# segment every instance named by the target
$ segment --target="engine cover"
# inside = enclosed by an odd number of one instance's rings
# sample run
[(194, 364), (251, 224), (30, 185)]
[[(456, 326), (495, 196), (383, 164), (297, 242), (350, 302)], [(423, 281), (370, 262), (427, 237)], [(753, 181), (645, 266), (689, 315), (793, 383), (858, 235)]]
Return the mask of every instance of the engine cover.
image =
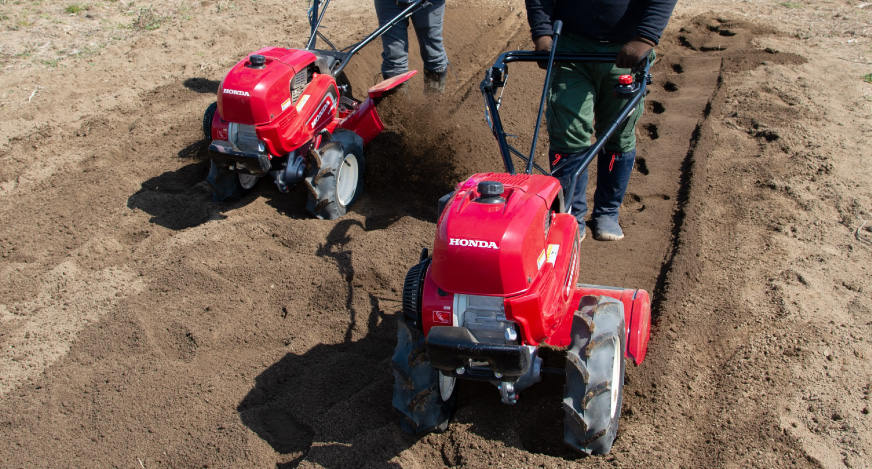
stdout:
[[(218, 111), (213, 120), (213, 139), (226, 140), (228, 123), (256, 126), (258, 138), (263, 142), (272, 156), (283, 156), (310, 142), (323, 129), (331, 130), (335, 127), (340, 96), (335, 78), (328, 74), (320, 74), (308, 68), (316, 62), (317, 56), (310, 51), (269, 47), (257, 51), (235, 65), (220, 84), (218, 92)], [(252, 56), (264, 56), (264, 64), (257, 66), (252, 63)]]
[[(256, 126), (263, 125), (271, 122), (292, 107), (291, 83), (297, 73), (303, 71), (317, 59), (312, 52), (301, 50), (267, 47), (253, 53), (237, 63), (228, 73), (220, 84), (218, 92), (218, 112), (225, 121)], [(255, 55), (265, 56), (265, 65), (258, 67), (252, 66), (251, 59)]]
[[(434, 244), (432, 274), (434, 282), (444, 290), (462, 294), (512, 296), (526, 291), (543, 266), (546, 255), (546, 232), (551, 222), (551, 206), (560, 188), (557, 179), (536, 175), (512, 175), (501, 173), (475, 174), (459, 186), (445, 211), (441, 215)], [(477, 185), (482, 181), (495, 181), (504, 185), (504, 203), (480, 203)]]
[[(562, 322), (571, 317), (570, 304), (574, 285), (578, 275), (579, 251), (578, 226), (574, 216), (552, 210), (558, 208), (557, 197), (561, 189), (557, 178), (537, 175), (510, 175), (502, 173), (476, 174), (459, 186), (439, 219), (431, 264), (422, 293), (422, 320), (425, 332), (432, 326), (451, 325), (460, 311), (456, 299), (463, 295), (503, 297), (505, 317), (519, 326), (521, 345), (537, 345), (557, 333)], [(503, 184), (502, 202), (494, 204), (492, 196), (482, 198), (478, 186), (481, 181), (494, 181)]]

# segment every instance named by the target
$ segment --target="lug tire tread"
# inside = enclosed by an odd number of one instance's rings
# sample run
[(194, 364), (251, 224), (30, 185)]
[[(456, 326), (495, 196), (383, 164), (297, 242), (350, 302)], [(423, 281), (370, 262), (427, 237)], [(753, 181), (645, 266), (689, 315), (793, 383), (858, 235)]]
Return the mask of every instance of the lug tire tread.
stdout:
[(211, 139), (212, 137), (211, 129), (214, 116), (217, 111), (217, 102), (212, 102), (207, 108), (204, 114), (203, 119), (203, 131), (206, 139)]
[[(622, 389), (624, 377), (624, 355), (626, 347), (623, 304), (613, 298), (586, 296), (581, 301), (573, 319), (570, 347), (566, 351), (566, 384), (564, 388), (563, 408), (565, 413), (564, 428), (564, 439), (568, 445), (587, 454), (608, 454), (617, 434), (622, 400)], [(614, 344), (618, 340), (619, 366), (619, 382), (613, 384)], [(611, 415), (611, 392), (614, 386), (618, 386), (615, 416)]]
[(393, 406), (402, 414), (401, 427), (406, 433), (417, 435), (433, 431), (440, 432), (447, 430), (449, 420), (453, 414), (456, 403), (456, 390), (448, 400), (442, 401), (439, 390), (439, 373), (430, 363), (426, 353), (425, 338), (423, 334), (408, 323), (404, 316), (399, 316), (398, 321), (397, 347), (391, 361), (395, 377), (393, 396)]
[(421, 328), (421, 296), (427, 270), (431, 262), (431, 258), (427, 258), (409, 269), (404, 281), (402, 301), (403, 312), (406, 318), (417, 328)]
[[(363, 155), (363, 139), (349, 130), (341, 129), (331, 136), (330, 142), (323, 145), (317, 149), (309, 150), (309, 166), (305, 180), (309, 189), (309, 195), (306, 208), (313, 215), (320, 219), (331, 220), (344, 216), (348, 208), (362, 193), (365, 168), (365, 161)], [(343, 205), (339, 202), (337, 192), (339, 168), (347, 154), (352, 154), (357, 158), (358, 172), (357, 185), (347, 205)]]

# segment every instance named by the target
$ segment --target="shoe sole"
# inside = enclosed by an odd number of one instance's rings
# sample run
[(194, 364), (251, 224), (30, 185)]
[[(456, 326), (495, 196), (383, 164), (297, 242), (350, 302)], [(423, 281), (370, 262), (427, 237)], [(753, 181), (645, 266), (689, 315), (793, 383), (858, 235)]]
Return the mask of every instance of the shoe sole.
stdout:
[(595, 239), (599, 241), (615, 241), (623, 239), (624, 235), (622, 234), (619, 235), (604, 233), (594, 236)]

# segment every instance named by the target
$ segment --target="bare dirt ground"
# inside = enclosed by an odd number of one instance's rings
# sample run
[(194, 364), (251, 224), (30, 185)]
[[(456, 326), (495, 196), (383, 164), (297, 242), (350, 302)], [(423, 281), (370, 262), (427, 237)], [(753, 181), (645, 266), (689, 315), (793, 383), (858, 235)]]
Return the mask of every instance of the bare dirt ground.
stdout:
[[(646, 113), (640, 126), (639, 159), (622, 216), (627, 238), (619, 243), (583, 242), (582, 282), (649, 289), (653, 293), (655, 319), (647, 361), (629, 369), (619, 436), (610, 456), (581, 458), (562, 445), (561, 379), (551, 377), (522, 394), (520, 404), (505, 407), (490, 384), (461, 383), (457, 414), (448, 432), (416, 438), (403, 434), (391, 406), (392, 356), (404, 274), (433, 239), (436, 199), (471, 173), (501, 169), (495, 143), (485, 124), (477, 85), (499, 51), (531, 47), (521, 0), (448, 0), (445, 38), (454, 69), (447, 94), (436, 102), (422, 98), (418, 77), (409, 95), (384, 103), (387, 130), (367, 147), (367, 191), (345, 218), (329, 223), (306, 216), (304, 188), (282, 195), (265, 180), (239, 204), (211, 203), (201, 117), (225, 72), (242, 56), (265, 45), (303, 46), (306, 2), (265, 0), (0, 2), (0, 440), (0, 467), (331, 467), (872, 467), (872, 183), (872, 3), (850, 0), (680, 1), (660, 47)], [(540, 71), (517, 69), (502, 108), (509, 127), (528, 137), (541, 81)], [(376, 27), (371, 3), (335, 0), (328, 15), (326, 34), (340, 44), (349, 44)], [(348, 70), (356, 91), (374, 84), (379, 64), (377, 44), (357, 56)]]

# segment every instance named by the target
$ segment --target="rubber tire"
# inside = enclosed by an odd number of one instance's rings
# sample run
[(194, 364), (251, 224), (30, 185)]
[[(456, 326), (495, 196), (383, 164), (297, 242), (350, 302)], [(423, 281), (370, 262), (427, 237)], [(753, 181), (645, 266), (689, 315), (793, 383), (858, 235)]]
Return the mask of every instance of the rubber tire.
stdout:
[(404, 283), (402, 299), (403, 312), (407, 320), (412, 326), (420, 329), (422, 320), (421, 302), (423, 287), (427, 271), (431, 263), (431, 259), (429, 257), (410, 268), (407, 274)]
[[(351, 131), (340, 129), (332, 137), (330, 142), (317, 149), (317, 158), (310, 158), (307, 176), (304, 181), (309, 193), (307, 204), (307, 210), (319, 219), (330, 220), (336, 219), (345, 215), (348, 207), (355, 202), (362, 192), (364, 184), (365, 162), (363, 155), (363, 141), (361, 137)], [(344, 204), (340, 202), (337, 196), (337, 177), (339, 173), (339, 167), (345, 160), (346, 155), (354, 155), (357, 160), (358, 171), (357, 178), (357, 184), (348, 202)]]
[(401, 427), (404, 432), (414, 435), (418, 435), (432, 431), (443, 432), (448, 428), (449, 421), (455, 411), (457, 395), (457, 385), (447, 400), (441, 399), (439, 387), (439, 371), (431, 365), (426, 352), (425, 338), (422, 332), (410, 325), (403, 315), (399, 317), (398, 325), (397, 345), (392, 360), (395, 379), (393, 394), (393, 406), (402, 413)]
[[(566, 352), (566, 383), (564, 387), (563, 407), (565, 412), (564, 429), (564, 439), (568, 445), (586, 454), (603, 455), (609, 452), (616, 437), (622, 402), (622, 391), (625, 369), (624, 356), (626, 348), (626, 336), (623, 304), (618, 300), (608, 297), (585, 296), (580, 300), (579, 310), (574, 313), (570, 346)], [(616, 407), (612, 415), (612, 393), (617, 385)], [(614, 383), (613, 371), (618, 362), (618, 382)], [(619, 356), (615, 359), (615, 340)]]
[(202, 123), (203, 127), (203, 131), (206, 139), (210, 139), (211, 141), (212, 135), (211, 133), (212, 123), (214, 116), (217, 111), (217, 102), (212, 102), (207, 108), (204, 114)]
[(254, 188), (260, 179), (260, 177), (249, 174), (245, 174), (239, 173), (238, 178), (240, 185), (244, 192), (248, 192)]

